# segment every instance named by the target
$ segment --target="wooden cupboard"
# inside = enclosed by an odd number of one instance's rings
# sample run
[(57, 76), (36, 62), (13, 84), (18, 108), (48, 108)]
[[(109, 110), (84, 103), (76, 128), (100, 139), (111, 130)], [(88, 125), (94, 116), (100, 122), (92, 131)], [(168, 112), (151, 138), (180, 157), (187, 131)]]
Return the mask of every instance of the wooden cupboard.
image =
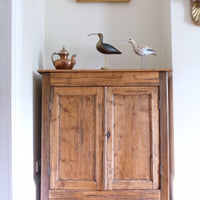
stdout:
[(39, 70), (43, 77), (42, 86), (42, 163), (41, 190), (41, 200), (53, 199), (64, 200), (98, 200), (102, 199), (117, 200), (170, 200), (169, 156), (168, 109), (168, 75), (170, 70), (161, 70)]

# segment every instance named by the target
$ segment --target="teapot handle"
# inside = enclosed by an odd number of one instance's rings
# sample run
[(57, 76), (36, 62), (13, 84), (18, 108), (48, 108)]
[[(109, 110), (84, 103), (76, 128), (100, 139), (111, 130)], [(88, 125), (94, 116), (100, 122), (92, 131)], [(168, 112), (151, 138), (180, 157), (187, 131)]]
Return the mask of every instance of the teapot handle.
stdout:
[(51, 55), (51, 59), (54, 65), (55, 63), (54, 58), (53, 60), (54, 55), (58, 55), (60, 54), (55, 52)]

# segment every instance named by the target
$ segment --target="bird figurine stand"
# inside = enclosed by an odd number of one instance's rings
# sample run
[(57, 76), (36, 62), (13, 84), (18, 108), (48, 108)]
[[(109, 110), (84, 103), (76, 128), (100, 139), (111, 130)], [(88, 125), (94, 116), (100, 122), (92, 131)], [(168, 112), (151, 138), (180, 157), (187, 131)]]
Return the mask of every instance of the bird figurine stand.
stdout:
[(121, 54), (121, 52), (117, 49), (111, 45), (103, 42), (103, 34), (101, 33), (93, 33), (88, 35), (89, 36), (94, 35), (98, 35), (99, 39), (99, 40), (96, 45), (96, 49), (101, 53), (105, 55), (105, 64), (104, 68), (101, 69), (107, 69), (107, 55), (114, 54)]
[(119, 42), (128, 42), (130, 43), (132, 47), (134, 52), (138, 55), (142, 57), (142, 69), (145, 69), (146, 67), (146, 56), (149, 55), (156, 55), (155, 51), (151, 48), (147, 46), (143, 46), (137, 45), (133, 39), (131, 38), (127, 40), (123, 40)]
[(142, 56), (142, 69), (145, 69), (146, 67), (146, 56), (144, 56), (146, 55)]

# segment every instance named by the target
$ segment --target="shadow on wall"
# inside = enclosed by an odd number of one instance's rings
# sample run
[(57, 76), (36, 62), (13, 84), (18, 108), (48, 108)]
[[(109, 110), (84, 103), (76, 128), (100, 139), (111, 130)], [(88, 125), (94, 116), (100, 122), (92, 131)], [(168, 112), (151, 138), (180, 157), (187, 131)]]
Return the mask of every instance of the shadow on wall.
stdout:
[(183, 0), (185, 1), (179, 0), (175, 0), (178, 2), (182, 4), (184, 11), (183, 9), (184, 13), (184, 20), (186, 23), (192, 25), (190, 24), (195, 25), (192, 20), (190, 10), (190, 1), (192, 0)]
[(171, 3), (172, 5), (172, 3), (176, 4), (178, 4), (176, 3), (181, 4), (182, 10), (183, 8), (184, 16), (184, 22), (191, 25), (191, 23), (193, 24), (190, 11), (190, 1), (192, 0), (172, 0)]
[(42, 90), (41, 81), (41, 77), (40, 75), (33, 72), (33, 153), (34, 153), (33, 157), (33, 161), (34, 167), (33, 166), (34, 172), (33, 171), (34, 176), (34, 180), (36, 188), (36, 200), (40, 200), (40, 192), (41, 174), (41, 94)]
[[(44, 57), (43, 59), (44, 53), (41, 51), (40, 50), (38, 57), (38, 69), (44, 69)], [(40, 88), (41, 86), (41, 78), (42, 77), (38, 76), (38, 74), (36, 74), (34, 75), (38, 77), (39, 80), (40, 78)], [(41, 95), (41, 93), (39, 94)], [(41, 96), (40, 97), (41, 100)]]

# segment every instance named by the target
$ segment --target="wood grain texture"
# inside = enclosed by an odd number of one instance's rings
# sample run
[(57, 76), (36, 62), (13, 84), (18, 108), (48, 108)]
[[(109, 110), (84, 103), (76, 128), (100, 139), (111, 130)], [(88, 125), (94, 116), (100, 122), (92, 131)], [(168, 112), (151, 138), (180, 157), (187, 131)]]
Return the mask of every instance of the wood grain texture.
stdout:
[[(102, 199), (117, 200), (170, 200), (170, 168), (169, 164), (171, 156), (173, 159), (173, 152), (169, 150), (169, 139), (173, 144), (173, 119), (169, 124), (168, 107), (168, 74), (171, 70), (161, 69), (155, 70), (38, 70), (43, 75), (42, 110), (42, 165), (41, 200), (53, 199), (66, 200), (98, 200)], [(51, 174), (49, 178), (48, 174), (48, 166), (50, 162), (51, 168)], [(51, 100), (51, 113), (49, 110), (49, 100)], [(172, 117), (173, 110), (171, 106), (170, 112)], [(106, 137), (109, 131), (111, 137)], [(159, 171), (161, 163), (161, 177)], [(159, 109), (159, 97), (160, 99), (160, 112)], [(169, 126), (170, 124), (170, 138), (169, 135)], [(173, 88), (170, 84), (169, 88)]]
[(97, 92), (96, 111), (96, 120), (95, 124), (96, 128), (96, 150), (96, 158), (95, 156), (96, 162), (96, 172), (95, 177), (97, 182), (97, 186), (96, 190), (103, 190), (104, 185), (103, 180), (104, 182), (103, 175), (104, 171), (103, 170), (103, 161), (104, 157), (103, 153), (104, 145), (104, 134), (105, 126), (104, 128), (105, 123), (104, 119), (105, 115), (105, 102), (104, 104), (105, 98), (105, 92), (103, 87), (98, 87), (96, 88)]
[(108, 130), (111, 135), (108, 139), (108, 190), (117, 189), (158, 189), (159, 183), (159, 134), (158, 123), (159, 125), (158, 116), (158, 88), (144, 87), (114, 87), (112, 88), (108, 88), (107, 102), (108, 106), (107, 110), (108, 114), (108, 123), (107, 121)]
[(116, 191), (93, 191), (95, 192), (89, 191), (59, 191), (54, 190), (50, 191), (49, 192), (49, 198), (53, 200), (57, 199), (72, 200), (103, 200), (101, 199), (108, 200), (153, 200), (160, 200), (160, 190), (136, 190), (130, 191), (126, 190)]
[(174, 75), (170, 74), (168, 80), (168, 84), (169, 98), (168, 96), (169, 102), (169, 146), (170, 152), (169, 150), (170, 161), (169, 166), (170, 164), (170, 199), (172, 200), (174, 199), (173, 194), (173, 184), (175, 173), (174, 149), (174, 122), (173, 101), (173, 76)]
[(50, 90), (50, 76), (49, 74), (45, 74), (43, 75), (42, 84), (42, 131), (41, 146), (42, 144), (41, 153), (41, 199), (44, 200), (48, 200), (49, 182), (48, 170), (49, 160), (49, 139), (50, 141), (49, 132), (49, 110)]
[(59, 157), (60, 177), (61, 179), (80, 180), (95, 180), (95, 134), (92, 132), (95, 131), (95, 95), (91, 96), (60, 96), (59, 104), (60, 110), (59, 112), (60, 124), (59, 152), (60, 158)]
[(107, 157), (108, 153), (107, 138), (108, 140), (107, 136), (108, 130), (107, 123), (108, 119), (108, 115), (107, 98), (107, 92), (108, 88), (106, 86), (104, 89), (104, 117), (103, 115), (104, 121), (104, 146), (103, 153), (104, 157), (103, 162), (103, 189), (106, 190), (108, 189), (108, 166), (107, 168), (108, 164), (108, 159)]
[(87, 72), (73, 73), (51, 73), (51, 77), (50, 82), (51, 86), (117, 86), (141, 86), (158, 85), (159, 83), (159, 72), (128, 72), (124, 71), (126, 72), (100, 72), (102, 73), (91, 72), (85, 73)]
[(112, 190), (113, 188), (114, 170), (114, 161), (113, 157), (114, 147), (113, 130), (112, 124), (113, 120), (112, 109), (113, 98), (112, 93), (112, 88), (110, 87), (108, 88), (107, 89), (107, 97), (106, 101), (107, 113), (107, 122), (106, 120), (107, 126), (107, 133), (105, 134), (109, 133), (111, 134), (109, 138), (107, 138), (107, 163), (106, 169), (107, 167), (107, 190)]
[(152, 173), (151, 171), (153, 183), (153, 189), (157, 189), (161, 186), (159, 185), (160, 181), (160, 141), (159, 122), (159, 89), (156, 87), (155, 86), (152, 90), (151, 100), (152, 102), (151, 112), (151, 116), (152, 122), (151, 120), (152, 127), (151, 125), (152, 133), (152, 154), (151, 161), (152, 169), (151, 167)]
[(102, 189), (102, 163), (103, 159), (102, 152), (103, 145), (102, 136), (102, 110), (103, 95), (102, 88), (96, 88), (92, 87), (88, 88), (69, 87), (71, 88), (56, 87), (52, 89), (51, 129), (50, 127), (51, 140), (50, 142), (51, 148), (51, 178), (50, 185), (52, 189)]
[(170, 181), (169, 172), (169, 130), (168, 107), (168, 73), (162, 72), (160, 74), (160, 144), (161, 148), (160, 149), (161, 169), (161, 183), (160, 181), (161, 187), (161, 200), (169, 200), (170, 196), (169, 181)]
[(89, 73), (87, 72), (94, 73), (92, 72), (97, 73), (105, 73), (109, 72), (107, 73), (114, 72), (112, 73), (119, 72), (172, 72), (172, 69), (162, 68), (158, 69), (110, 69), (106, 70), (90, 69), (84, 69), (63, 70), (50, 69), (46, 69), (38, 70), (38, 73), (42, 74), (47, 73), (81, 73), (79, 72), (84, 73)]
[(114, 136), (114, 164), (115, 162), (114, 171), (114, 180), (150, 180), (150, 165), (151, 143), (150, 139), (151, 135), (150, 130), (150, 115), (149, 110), (150, 106), (149, 97), (148, 95), (133, 94), (131, 95), (129, 91), (129, 96), (125, 93), (121, 93), (121, 95), (114, 95), (113, 99), (114, 103), (113, 108), (114, 115), (113, 118), (114, 128), (113, 132)]

